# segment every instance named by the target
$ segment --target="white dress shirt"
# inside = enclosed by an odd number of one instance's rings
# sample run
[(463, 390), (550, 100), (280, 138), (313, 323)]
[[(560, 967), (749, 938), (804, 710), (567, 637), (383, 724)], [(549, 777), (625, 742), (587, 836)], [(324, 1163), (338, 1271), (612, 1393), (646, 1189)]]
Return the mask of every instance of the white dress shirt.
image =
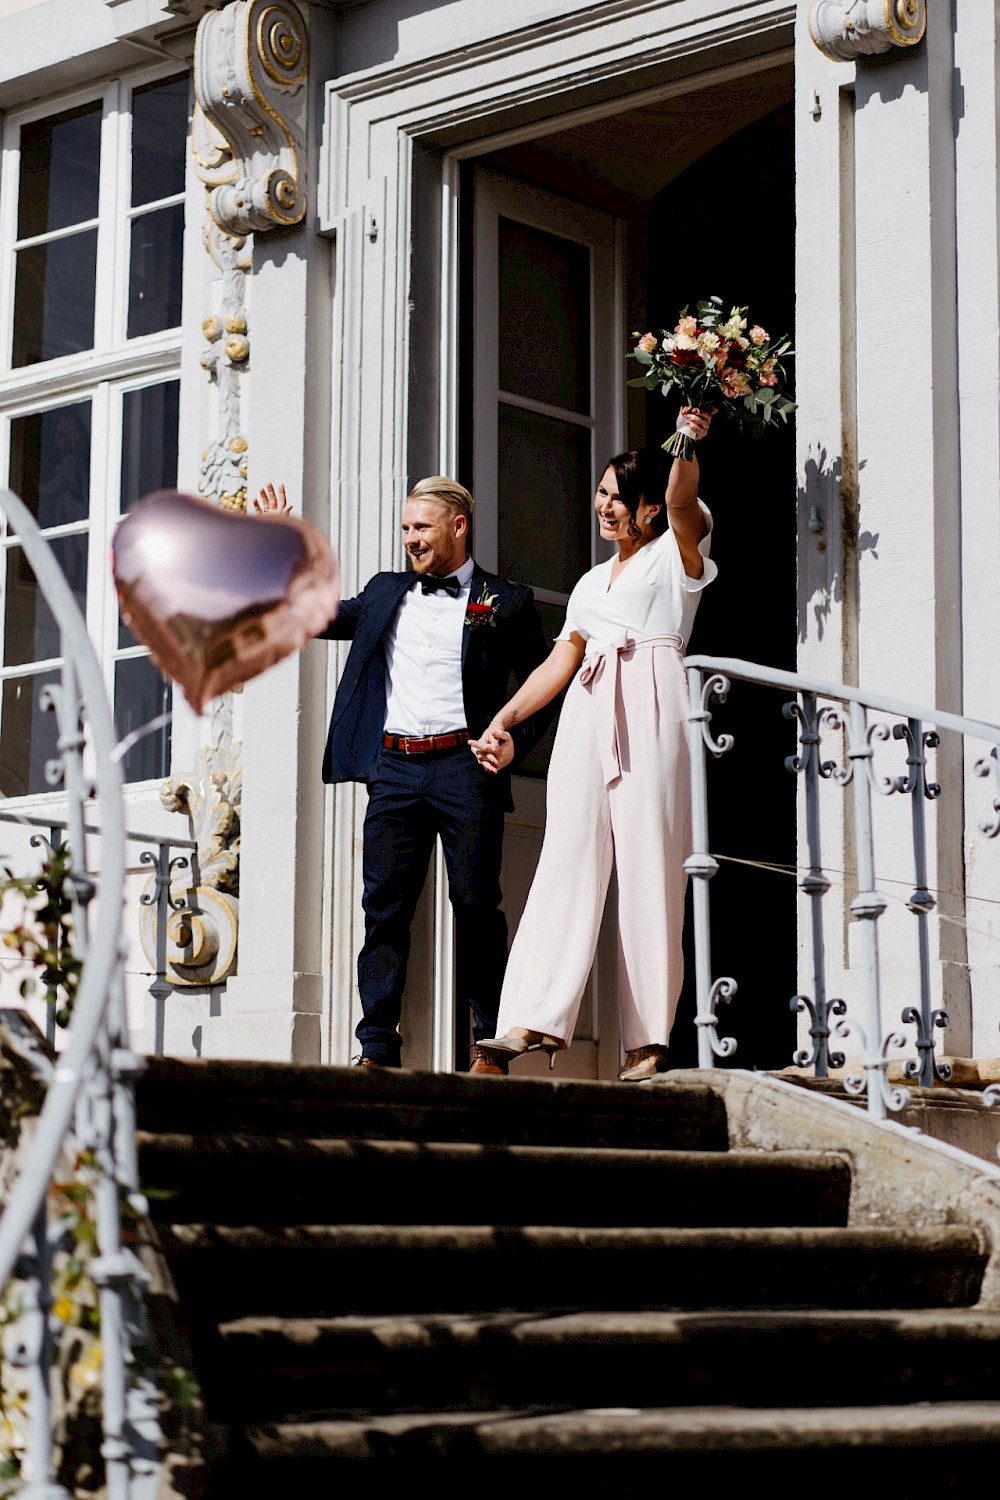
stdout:
[(469, 559), (450, 576), (459, 578), (459, 594), (454, 598), (443, 590), (424, 594), (418, 574), (402, 601), (385, 640), (387, 671), (387, 697), (385, 731), (417, 738), (467, 728), (462, 683), (462, 653), (464, 624), (475, 563)]

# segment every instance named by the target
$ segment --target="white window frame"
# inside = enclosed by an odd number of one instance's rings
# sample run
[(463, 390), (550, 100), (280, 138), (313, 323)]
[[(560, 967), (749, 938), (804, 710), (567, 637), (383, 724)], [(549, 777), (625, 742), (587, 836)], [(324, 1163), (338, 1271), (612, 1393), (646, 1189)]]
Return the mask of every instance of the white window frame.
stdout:
[[(521, 407), (591, 431), (592, 494), (599, 478), (598, 467), (621, 446), (624, 418), (618, 373), (611, 360), (622, 345), (623, 311), (620, 226), (611, 215), (518, 180), (478, 167), (475, 174), (474, 405), (474, 492), (476, 499), (476, 554), (483, 567), (497, 567), (498, 404)], [(499, 218), (506, 218), (585, 246), (590, 254), (591, 375), (588, 413), (575, 412), (501, 390), (498, 381), (499, 328), (497, 295)], [(540, 588), (528, 579), (538, 600), (565, 606), (569, 594)], [(597, 519), (591, 515), (591, 564), (599, 560)], [(614, 288), (613, 295), (607, 299), (594, 296), (596, 287)]]
[[(96, 86), (67, 93), (9, 114), (3, 119), (0, 155), (0, 476), (9, 474), (11, 421), (86, 400), (91, 404), (91, 450), (87, 603), (87, 629), (102, 662), (108, 699), (113, 705), (116, 662), (150, 655), (145, 646), (118, 646), (118, 607), (108, 562), (111, 535), (119, 516), (123, 402), (126, 391), (180, 379), (182, 325), (129, 339), (127, 330), (131, 228), (133, 219), (186, 200), (184, 191), (131, 208), (132, 93), (137, 89), (187, 72), (190, 102), (191, 78), (184, 65), (172, 60)], [(98, 230), (93, 348), (29, 365), (12, 367), (15, 266), (18, 247), (70, 235), (94, 224)], [(102, 107), (98, 217), (49, 235), (16, 240), (20, 168), (20, 131), (27, 124), (97, 102)], [(60, 666), (61, 658), (0, 667), (0, 682), (37, 675)], [(33, 793), (7, 800), (17, 805), (49, 800), (60, 793)], [(82, 522), (45, 532), (54, 536), (84, 529)], [(3, 628), (4, 568), (0, 574), (0, 632)], [(159, 777), (130, 784), (130, 791), (159, 784)], [(0, 541), (6, 551), (7, 523), (0, 523)]]

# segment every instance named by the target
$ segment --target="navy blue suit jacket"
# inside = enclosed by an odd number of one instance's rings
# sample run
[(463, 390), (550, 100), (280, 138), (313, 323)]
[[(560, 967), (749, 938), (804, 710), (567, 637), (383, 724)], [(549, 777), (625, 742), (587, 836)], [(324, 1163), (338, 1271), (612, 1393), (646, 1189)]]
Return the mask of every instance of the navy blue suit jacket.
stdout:
[[(353, 640), (334, 703), (323, 763), (323, 781), (368, 780), (382, 744), (387, 698), (385, 639), (404, 596), (417, 576), (412, 571), (378, 573), (358, 596), (342, 601), (337, 616), (320, 638)], [(509, 697), (511, 674), (520, 684), (548, 654), (548, 648), (530, 588), (505, 581), (475, 565), (469, 597), (475, 603), (487, 592), (498, 597), (492, 622), (463, 626), (462, 667), (466, 725), (477, 738)], [(555, 703), (512, 729), (516, 762), (539, 740), (557, 709)]]

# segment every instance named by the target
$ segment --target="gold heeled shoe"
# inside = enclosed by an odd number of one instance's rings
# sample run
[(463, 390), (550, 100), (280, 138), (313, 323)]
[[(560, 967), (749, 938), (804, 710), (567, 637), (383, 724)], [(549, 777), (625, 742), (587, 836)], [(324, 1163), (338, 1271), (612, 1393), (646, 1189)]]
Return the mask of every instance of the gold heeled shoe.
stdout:
[(487, 1039), (476, 1044), (480, 1052), (488, 1054), (492, 1053), (508, 1061), (513, 1057), (540, 1050), (548, 1054), (550, 1071), (554, 1069), (554, 1060), (556, 1052), (563, 1050), (563, 1042), (558, 1038), (538, 1033), (533, 1040), (508, 1034), (502, 1037)]
[(627, 1053), (624, 1065), (618, 1076), (619, 1081), (633, 1082), (646, 1080), (655, 1076), (661, 1069), (661, 1064), (667, 1056), (667, 1049), (664, 1045), (655, 1044), (631, 1050)]

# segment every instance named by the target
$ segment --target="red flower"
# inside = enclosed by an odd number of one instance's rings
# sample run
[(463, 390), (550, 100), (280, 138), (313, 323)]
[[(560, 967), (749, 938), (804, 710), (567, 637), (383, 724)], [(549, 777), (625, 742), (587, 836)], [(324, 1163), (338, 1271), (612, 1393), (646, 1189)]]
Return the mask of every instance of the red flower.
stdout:
[(470, 602), (467, 606), (465, 622), (470, 628), (493, 623), (495, 612), (495, 606), (491, 603), (480, 601), (478, 602)]
[(697, 367), (704, 363), (700, 352), (696, 349), (689, 350), (685, 349), (675, 349), (671, 355), (672, 362), (682, 366)]

